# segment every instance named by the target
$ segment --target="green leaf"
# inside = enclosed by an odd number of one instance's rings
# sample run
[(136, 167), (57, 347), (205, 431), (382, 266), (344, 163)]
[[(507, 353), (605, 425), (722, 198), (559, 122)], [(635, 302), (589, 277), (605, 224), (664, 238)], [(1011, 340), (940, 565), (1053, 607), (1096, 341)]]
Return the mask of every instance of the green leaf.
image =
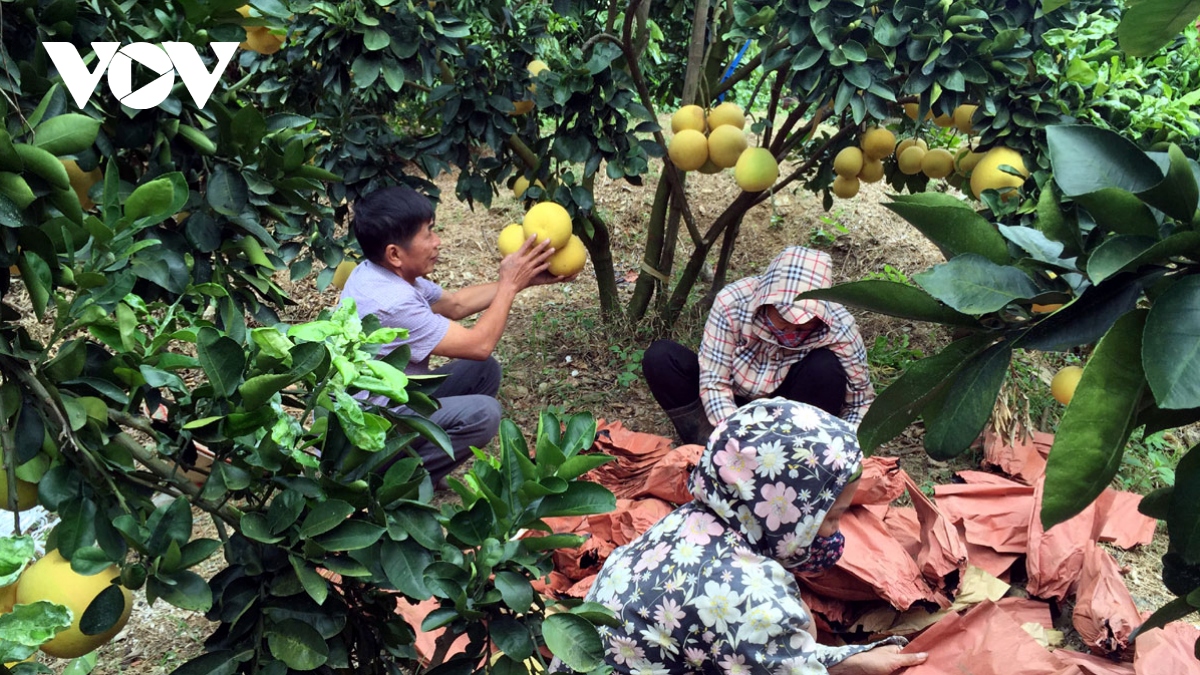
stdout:
[(1159, 228), (1158, 222), (1148, 206), (1133, 193), (1117, 188), (1104, 188), (1097, 191), (1075, 197), (1075, 201), (1084, 206), (1102, 230), (1122, 234), (1158, 238)]
[(1064, 255), (1076, 255), (1079, 251), (1080, 243), (1077, 228), (1068, 225), (1053, 189), (1043, 189), (1040, 193), (1034, 226), (1049, 238), (1064, 244)]
[(24, 251), (17, 259), (17, 266), (21, 274), (22, 280), (30, 296), (30, 301), (35, 314), (40, 319), (44, 317), (45, 310), (54, 287), (51, 270), (46, 261), (32, 251)]
[(268, 646), (273, 656), (283, 662), (291, 669), (299, 671), (313, 670), (325, 664), (329, 656), (329, 648), (325, 640), (315, 628), (297, 619), (288, 619), (267, 628), (266, 634)]
[(20, 575), (27, 565), (33, 558), (35, 551), (33, 538), (25, 535), (20, 536), (6, 536), (0, 537), (0, 588), (11, 585)]
[(75, 113), (67, 113), (44, 120), (34, 129), (33, 145), (47, 151), (56, 156), (71, 155), (84, 152), (90, 148), (95, 140), (101, 124), (100, 120), (86, 115)]
[(1146, 323), (1141, 363), (1158, 407), (1166, 409), (1184, 409), (1200, 407), (1200, 275), (1192, 275), (1176, 281), (1159, 296), (1151, 308)]
[(344, 501), (336, 499), (331, 499), (314, 506), (302, 523), (299, 531), (301, 538), (306, 539), (328, 532), (344, 522), (350, 515), (356, 511), (355, 507)]
[(448, 608), (444, 607), (433, 610), (423, 619), (420, 628), (423, 632), (429, 632), (448, 625), (460, 617), (459, 612), (452, 607)]
[(619, 627), (622, 623), (621, 619), (616, 616), (613, 611), (601, 604), (596, 602), (583, 602), (583, 603), (571, 609), (571, 613), (585, 618), (594, 625), (598, 624), (613, 627)]
[(920, 415), (927, 404), (940, 392), (950, 385), (953, 375), (967, 362), (987, 347), (994, 340), (994, 336), (984, 334), (966, 337), (953, 343), (938, 353), (910, 364), (903, 374), (879, 394), (866, 413), (858, 430), (859, 441), (864, 454), (870, 454), (880, 446), (900, 433)]
[(1003, 237), (1029, 254), (1030, 259), (1065, 268), (1073, 268), (1072, 263), (1062, 258), (1065, 247), (1063, 243), (1051, 239), (1038, 229), (1021, 226), (1009, 226), (1001, 224), (997, 227)]
[(925, 412), (927, 427), (924, 446), (931, 457), (938, 460), (946, 460), (957, 456), (967, 449), (979, 435), (990, 418), (1006, 376), (1012, 353), (1012, 342), (1001, 342), (992, 346), (963, 365), (957, 372), (946, 393), (944, 404), (939, 410)]
[(993, 225), (971, 208), (966, 202), (945, 193), (922, 192), (910, 195), (894, 195), (891, 202), (884, 205), (905, 219), (942, 250), (948, 259), (958, 255), (969, 253), (977, 254), (999, 265), (1010, 261), (1006, 242)]
[(536, 508), (536, 519), (559, 516), (576, 516), (606, 513), (616, 509), (615, 496), (606, 488), (598, 484), (587, 482), (571, 482), (564, 493), (545, 496)]
[(1133, 271), (1146, 264), (1168, 264), (1171, 257), (1200, 251), (1200, 232), (1184, 231), (1160, 240), (1128, 235), (1121, 235), (1108, 239), (1098, 246), (1089, 257), (1087, 267), (1089, 276), (1093, 283), (1098, 283), (1118, 273), (1125, 271)]
[(1126, 6), (1117, 31), (1117, 36), (1121, 49), (1132, 56), (1149, 58), (1154, 55), (1200, 15), (1200, 0), (1143, 0)]
[(114, 563), (100, 547), (88, 546), (77, 549), (71, 557), (70, 564), (72, 571), (84, 576), (90, 576), (100, 573)]
[(0, 634), (5, 641), (32, 648), (25, 655), (32, 654), (38, 646), (54, 637), (57, 632), (72, 625), (72, 613), (67, 607), (44, 601), (39, 601), (29, 604), (16, 606), (10, 611), (0, 615)]
[(385, 48), (390, 44), (391, 39), (387, 32), (378, 28), (370, 28), (364, 33), (363, 46), (370, 51), (377, 51)]
[(570, 668), (579, 672), (587, 672), (603, 663), (604, 650), (601, 640), (594, 626), (582, 617), (567, 613), (549, 615), (543, 623), (542, 628), (544, 639), (551, 652)]
[(182, 609), (200, 612), (206, 612), (211, 608), (213, 600), (212, 591), (205, 580), (197, 574), (189, 570), (181, 570), (170, 574), (161, 574), (147, 578), (147, 590), (151, 592), (174, 606)]
[(210, 177), (207, 188), (206, 198), (210, 206), (220, 214), (232, 217), (239, 215), (248, 203), (248, 187), (244, 177), (239, 173), (233, 171), (223, 164), (217, 164)]
[(124, 613), (126, 602), (125, 595), (119, 586), (110, 584), (95, 597), (88, 605), (80, 618), (79, 629), (85, 635), (98, 635), (112, 628)]
[(571, 480), (583, 475), (597, 467), (615, 460), (616, 458), (608, 455), (598, 454), (590, 454), (586, 455), (576, 455), (566, 460), (559, 468), (556, 474), (557, 476), (566, 480)]
[(140, 221), (152, 223), (158, 223), (173, 215), (186, 199), (186, 193), (177, 196), (175, 174), (169, 174), (139, 185), (129, 196), (124, 203), (125, 218), (132, 223)]
[(349, 551), (362, 549), (373, 545), (382, 535), (385, 529), (377, 524), (361, 520), (346, 520), (327, 534), (314, 538), (315, 542), (327, 551)]
[(979, 322), (973, 317), (954, 310), (941, 303), (919, 288), (902, 283), (884, 280), (865, 280), (840, 284), (829, 288), (812, 290), (798, 295), (796, 299), (820, 299), (901, 318), (952, 325), (977, 326)]
[(495, 516), (491, 506), (486, 499), (480, 499), (468, 510), (460, 511), (453, 516), (446, 526), (447, 532), (467, 546), (480, 546), (486, 538), (490, 536), (495, 524)]
[(424, 582), (424, 570), (434, 561), (431, 553), (411, 539), (400, 542), (389, 540), (384, 541), (381, 548), (381, 563), (388, 581), (399, 591), (408, 597), (419, 600), (428, 599), (431, 595)]
[(308, 595), (319, 605), (323, 605), (328, 595), (328, 581), (315, 570), (308, 566), (304, 560), (292, 555), (289, 560), (297, 576)]
[(1162, 173), (1155, 162), (1130, 141), (1114, 131), (1092, 126), (1076, 125), (1060, 125), (1046, 127), (1047, 142), (1054, 179), (1066, 196), (1074, 197), (1113, 187), (1136, 193), (1149, 189), (1161, 181)]
[(1145, 631), (1163, 627), (1167, 624), (1184, 619), (1198, 610), (1188, 602), (1187, 597), (1178, 597), (1160, 607), (1140, 625), (1134, 631), (1128, 638), (1132, 641)]
[(1146, 382), (1141, 364), (1142, 336), (1146, 319), (1146, 311), (1135, 310), (1121, 317), (1100, 341), (1087, 363), (1073, 398), (1064, 413), (1048, 459), (1041, 519), (1046, 530), (1078, 514), (1108, 486), (1120, 465), (1124, 447), (1133, 427), (1133, 420)]
[(503, 602), (510, 609), (519, 614), (528, 612), (533, 603), (533, 588), (527, 577), (514, 572), (505, 570), (496, 573), (494, 579), (495, 587), (500, 591)]
[(454, 451), (449, 437), (443, 429), (426, 418), (416, 415), (395, 415), (390, 417), (394, 421), (396, 429), (406, 432), (415, 432), (441, 449), (453, 458)]
[(586, 541), (586, 537), (572, 534), (555, 534), (541, 537), (527, 537), (520, 540), (521, 543), (527, 550), (535, 552), (565, 548), (577, 548)]
[(280, 536), (272, 535), (265, 515), (259, 512), (250, 512), (243, 515), (239, 522), (243, 535), (252, 540), (268, 544), (278, 543), (284, 539)]
[(390, 514), (397, 524), (424, 548), (438, 550), (444, 543), (444, 534), (441, 526), (431, 512), (413, 508), (398, 508)]
[[(1186, 157), (1178, 146), (1173, 143), (1168, 148), (1169, 164), (1166, 175), (1157, 185), (1138, 194), (1141, 199), (1175, 219), (1190, 224), (1197, 209), (1200, 193), (1190, 160)], [(1200, 10), (1200, 1), (1196, 7)]]
[(1139, 502), (1137, 508), (1138, 512), (1158, 520), (1166, 520), (1170, 514), (1173, 486), (1168, 486), (1151, 492), (1143, 497)]
[(271, 502), (267, 512), (268, 527), (272, 534), (281, 534), (295, 523), (305, 506), (305, 498), (299, 492), (292, 490), (286, 490), (276, 496)]
[(963, 254), (914, 276), (914, 280), (932, 296), (961, 312), (968, 314), (984, 314), (1001, 309), (1010, 302), (1037, 296), (1041, 292), (1030, 278), (1018, 268), (998, 265), (981, 256), (974, 254)]
[(246, 659), (251, 652), (236, 653), (230, 650), (221, 650), (203, 654), (188, 661), (170, 673), (170, 675), (234, 675), (237, 671), (240, 664)]
[(1059, 310), (1041, 319), (1018, 340), (1018, 347), (1048, 351), (1065, 351), (1077, 346), (1094, 343), (1104, 335), (1118, 318), (1134, 308), (1142, 289), (1140, 281), (1132, 275), (1124, 274), (1112, 278), (1096, 286), (1089, 287), (1082, 295)]
[(1171, 510), (1166, 520), (1171, 549), (1183, 556), (1185, 562), (1193, 565), (1200, 564), (1200, 510), (1196, 509), (1196, 504), (1200, 502), (1200, 445), (1194, 445), (1180, 460), (1176, 468), (1176, 482), (1171, 497)]
[(242, 372), (245, 366), (245, 354), (243, 349), (234, 339), (221, 335), (215, 328), (203, 327), (197, 335), (197, 351), (200, 364), (217, 394), (224, 397), (230, 396), (236, 389), (241, 380)]
[(492, 620), (489, 626), (489, 633), (497, 648), (502, 652), (515, 659), (522, 661), (532, 656), (535, 646), (530, 634), (530, 630), (523, 622), (511, 617), (501, 616)]
[(87, 675), (92, 672), (95, 668), (98, 656), (98, 652), (94, 651), (79, 657), (71, 659), (60, 675)]

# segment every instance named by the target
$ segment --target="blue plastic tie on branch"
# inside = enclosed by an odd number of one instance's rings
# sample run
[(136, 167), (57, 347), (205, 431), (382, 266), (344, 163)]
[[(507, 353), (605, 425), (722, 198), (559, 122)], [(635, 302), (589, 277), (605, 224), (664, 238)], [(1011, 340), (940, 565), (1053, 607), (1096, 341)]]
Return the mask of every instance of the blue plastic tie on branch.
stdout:
[[(751, 43), (753, 40), (747, 40), (740, 49), (733, 60), (727, 68), (720, 80), (720, 84), (728, 79), (736, 69)], [(718, 97), (718, 102), (723, 102), (726, 94), (726, 92), (722, 92)]]

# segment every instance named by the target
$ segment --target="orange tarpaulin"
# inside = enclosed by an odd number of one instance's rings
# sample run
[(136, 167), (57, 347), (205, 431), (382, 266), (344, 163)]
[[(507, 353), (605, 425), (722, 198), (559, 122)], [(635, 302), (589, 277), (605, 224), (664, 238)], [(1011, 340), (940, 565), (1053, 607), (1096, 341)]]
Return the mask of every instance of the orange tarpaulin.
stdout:
[(1124, 549), (1129, 549), (1139, 545), (1149, 545), (1153, 538), (1157, 524), (1156, 520), (1139, 512), (1137, 509), (1142, 497), (1136, 494), (1107, 488), (1096, 501), (1097, 521), (1101, 529), (1095, 536), (1100, 542), (1110, 542)]
[(1142, 620), (1141, 614), (1121, 577), (1117, 563), (1110, 554), (1098, 545), (1094, 545), (1086, 554), (1072, 617), (1073, 624), (1086, 645), (1094, 652), (1100, 654), (1122, 653), (1129, 646), (1129, 637)]
[(950, 521), (905, 473), (905, 484), (917, 515), (921, 531), (920, 546), (916, 561), (924, 579), (936, 589), (951, 597), (956, 593), (967, 567), (967, 549), (959, 533)]
[(1044, 488), (1044, 480), (1040, 480), (1035, 488), (1034, 499), (1035, 508), (1029, 523), (1028, 548), (1026, 555), (1026, 568), (1028, 579), (1026, 590), (1032, 596), (1062, 600), (1071, 592), (1082, 571), (1085, 554), (1094, 546), (1092, 535), (1096, 516), (1095, 504), (1090, 505), (1077, 515), (1047, 531), (1043, 529), (1041, 521), (1041, 506)]
[(905, 653), (925, 652), (930, 656), (925, 663), (905, 670), (903, 675), (1047, 675), (1062, 675), (1065, 666), (1058, 658), (1039, 644), (1021, 626), (1020, 622), (999, 605), (985, 600), (962, 615), (950, 614), (918, 636), (903, 649)]
[(1154, 629), (1138, 635), (1136, 642), (1136, 654), (1134, 662), (1134, 672), (1138, 675), (1200, 675), (1200, 660), (1197, 659), (1196, 644), (1200, 637), (1200, 628), (1186, 623), (1174, 622), (1160, 629)]
[(600, 419), (598, 426), (598, 435), (592, 451), (610, 455), (616, 459), (585, 474), (584, 479), (605, 485), (619, 498), (634, 499), (651, 495), (678, 505), (692, 500), (687, 488), (687, 479), (703, 451), (703, 446), (687, 445), (672, 449), (670, 439), (657, 435), (627, 430), (619, 421), (610, 423)]
[(1028, 436), (1018, 433), (1011, 444), (990, 427), (984, 435), (984, 465), (994, 467), (1025, 484), (1032, 485), (1045, 474), (1046, 460), (1053, 442), (1053, 435), (1041, 432), (1035, 432)]
[(852, 500), (853, 505), (889, 504), (904, 493), (907, 474), (899, 467), (899, 458), (874, 456), (864, 458), (862, 465), (862, 474), (859, 480), (859, 487)]

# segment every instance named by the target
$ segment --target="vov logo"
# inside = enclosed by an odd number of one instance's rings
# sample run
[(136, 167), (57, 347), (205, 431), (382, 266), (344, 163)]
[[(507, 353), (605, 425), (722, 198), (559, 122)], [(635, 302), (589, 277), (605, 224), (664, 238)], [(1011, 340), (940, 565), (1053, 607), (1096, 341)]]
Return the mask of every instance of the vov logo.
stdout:
[[(142, 110), (152, 108), (161, 104), (171, 92), (177, 72), (198, 107), (203, 107), (207, 103), (224, 70), (239, 46), (239, 42), (211, 42), (212, 47), (217, 57), (217, 63), (211, 72), (207, 70), (195, 46), (186, 42), (165, 42), (160, 46), (152, 43), (136, 42), (122, 46), (117, 42), (91, 42), (97, 61), (94, 70), (89, 71), (75, 46), (68, 42), (45, 42), (44, 46), (77, 106), (83, 109), (106, 71), (109, 89), (126, 107)], [(132, 91), (132, 73), (134, 60), (161, 76), (136, 91)]]

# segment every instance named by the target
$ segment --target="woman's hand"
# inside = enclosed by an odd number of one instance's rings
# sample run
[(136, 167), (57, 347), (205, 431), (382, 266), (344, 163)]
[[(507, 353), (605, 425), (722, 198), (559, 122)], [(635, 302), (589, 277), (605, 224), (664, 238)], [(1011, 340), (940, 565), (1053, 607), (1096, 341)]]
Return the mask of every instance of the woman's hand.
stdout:
[(904, 654), (900, 653), (901, 647), (894, 645), (886, 645), (864, 652), (858, 653), (827, 669), (831, 675), (889, 675), (897, 670), (922, 664), (928, 659), (927, 653)]

